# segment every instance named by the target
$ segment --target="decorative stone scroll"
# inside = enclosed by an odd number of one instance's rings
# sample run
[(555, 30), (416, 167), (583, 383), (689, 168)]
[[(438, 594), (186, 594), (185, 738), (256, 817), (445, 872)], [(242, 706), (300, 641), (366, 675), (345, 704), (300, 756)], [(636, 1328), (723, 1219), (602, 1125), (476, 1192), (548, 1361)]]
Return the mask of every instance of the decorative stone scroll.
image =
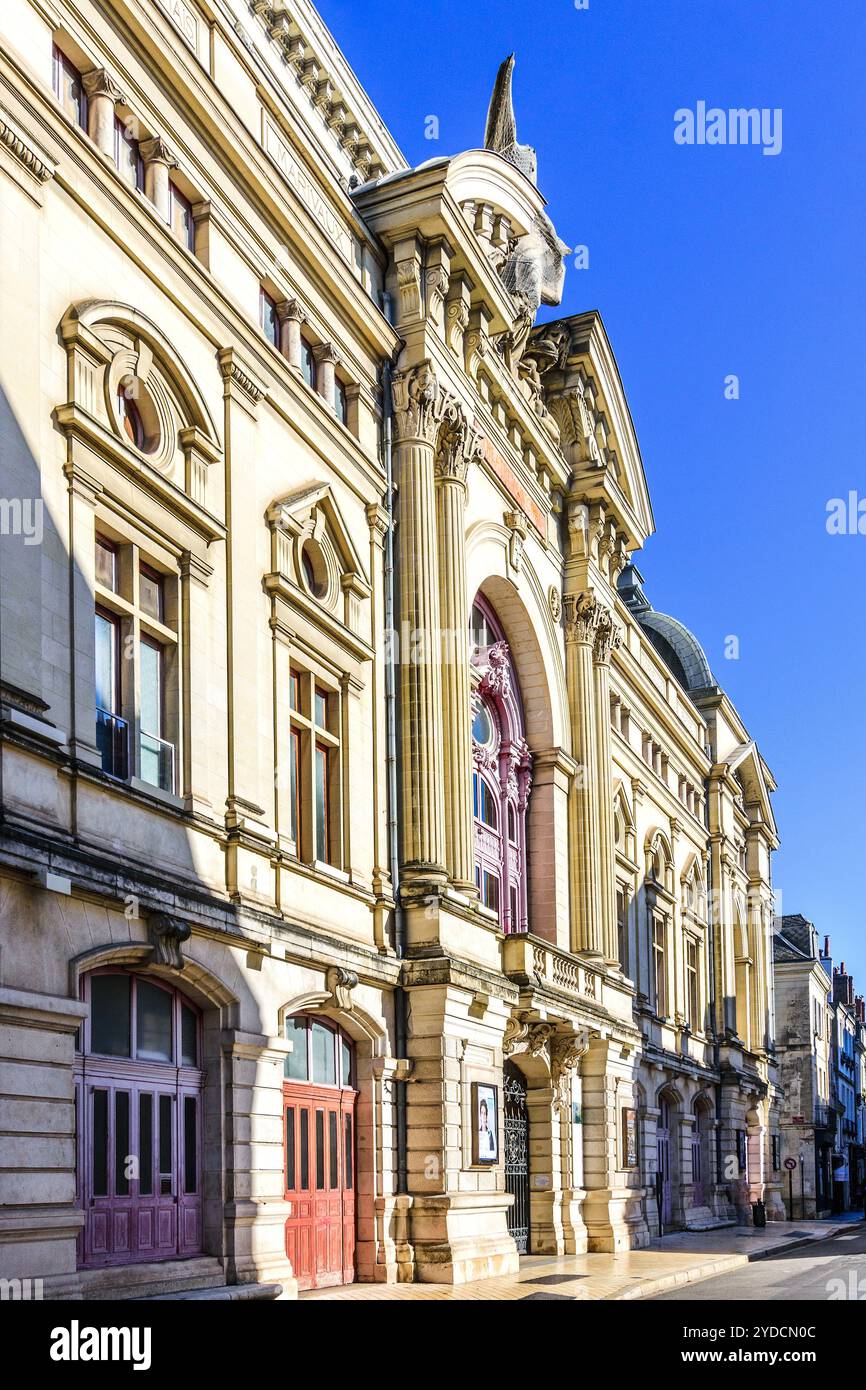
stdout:
[(185, 967), (182, 952), (182, 944), (189, 939), (191, 932), (190, 925), (162, 911), (148, 914), (148, 929), (151, 943), (153, 947), (153, 963), (180, 971)]

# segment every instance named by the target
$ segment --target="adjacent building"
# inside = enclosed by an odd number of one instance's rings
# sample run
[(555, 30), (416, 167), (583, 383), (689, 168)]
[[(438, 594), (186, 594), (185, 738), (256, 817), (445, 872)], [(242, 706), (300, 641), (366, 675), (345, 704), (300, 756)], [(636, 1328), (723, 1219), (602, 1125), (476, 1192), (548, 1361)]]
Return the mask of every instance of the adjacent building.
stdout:
[(517, 1269), (520, 1254), (631, 1250), (661, 1230), (749, 1218), (754, 1201), (783, 1216), (773, 1015), (772, 774), (692, 632), (652, 607), (633, 559), (655, 527), (641, 454), (611, 344), (597, 312), (536, 324), (539, 308), (561, 302), (565, 252), (538, 189), (535, 152), (516, 140), (509, 59), (497, 75), (483, 146), (410, 168), (309, 0), (79, 0), (9, 0), (0, 17), (0, 272), (3, 526), (0, 538), (0, 1004), (4, 1082), (0, 1102), (0, 1276), (42, 1279), (46, 1298), (125, 1297), (243, 1282), (263, 1298), (342, 1281), (467, 1280)]
[(864, 1188), (864, 1105), (866, 1101), (864, 999), (855, 995), (853, 978), (842, 964), (834, 966), (827, 935), (821, 947), (816, 927), (799, 913), (777, 918), (774, 939), (776, 1006), (776, 1047), (782, 1096), (780, 1119), (781, 1149), (785, 1172), (783, 1196), (790, 1219), (824, 1217), (862, 1204)]

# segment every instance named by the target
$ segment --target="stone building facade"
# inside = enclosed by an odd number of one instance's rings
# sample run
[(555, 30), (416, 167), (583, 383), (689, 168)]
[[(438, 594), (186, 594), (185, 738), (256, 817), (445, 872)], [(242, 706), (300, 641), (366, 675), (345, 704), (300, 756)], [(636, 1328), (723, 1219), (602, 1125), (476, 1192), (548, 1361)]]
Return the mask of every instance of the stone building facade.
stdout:
[(789, 914), (777, 919), (774, 939), (777, 1034), (776, 1043), (782, 1099), (779, 1119), (783, 1162), (790, 1159), (794, 1166), (785, 1175), (783, 1198), (790, 1219), (824, 1216), (862, 1205), (864, 1189), (864, 1113), (866, 1102), (864, 998), (855, 994), (854, 980), (843, 963), (834, 966), (827, 934), (821, 947), (816, 927), (800, 914)]
[(241, 1282), (263, 1297), (346, 1280), (465, 1280), (516, 1269), (520, 1254), (634, 1249), (656, 1229), (745, 1216), (758, 1197), (779, 1214), (772, 1036), (771, 774), (691, 633), (651, 608), (631, 558), (654, 529), (646, 478), (611, 344), (595, 312), (535, 326), (538, 308), (560, 302), (565, 257), (537, 187), (534, 152), (516, 142), (508, 62), (497, 77), (484, 147), (410, 169), (308, 0), (247, 5), (239, 0), (10, 0), (0, 17), (0, 152), (3, 534), (0, 540), (0, 1002), (4, 1080), (0, 1117), (0, 1276), (42, 1279), (46, 1298), (128, 1296)]

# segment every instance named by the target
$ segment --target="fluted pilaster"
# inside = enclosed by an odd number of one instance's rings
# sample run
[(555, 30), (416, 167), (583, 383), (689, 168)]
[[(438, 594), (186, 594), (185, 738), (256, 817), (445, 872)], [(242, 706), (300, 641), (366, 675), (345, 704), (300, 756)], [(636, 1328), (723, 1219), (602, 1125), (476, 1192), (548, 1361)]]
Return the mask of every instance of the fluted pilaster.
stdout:
[(441, 623), (434, 473), (435, 444), (442, 418), (444, 395), (430, 365), (425, 363), (395, 376), (393, 386), (400, 549), (399, 582), (401, 633), (399, 655), (402, 770), (401, 800), (403, 833), (402, 854), (406, 882), (443, 881), (445, 876), (443, 709), (439, 648)]
[(599, 849), (601, 932), (602, 946), (606, 960), (613, 965), (619, 964), (616, 915), (615, 852), (613, 822), (613, 796), (611, 756), (609, 670), (612, 651), (621, 644), (622, 636), (607, 610), (601, 610), (594, 646), (594, 689), (597, 720), (596, 757), (596, 776), (599, 826)]
[(598, 756), (593, 652), (598, 625), (603, 609), (593, 594), (585, 593), (564, 595), (564, 616), (566, 643), (566, 673), (571, 714), (573, 747), (578, 766), (572, 785), (569, 799), (570, 885), (571, 889), (572, 949), (602, 956), (605, 950), (602, 934), (601, 881), (599, 858)]
[(445, 824), (446, 866), (456, 888), (475, 894), (471, 777), (472, 771), (470, 682), (469, 678), (464, 524), (466, 481), (469, 465), (479, 442), (466, 413), (458, 407), (447, 412), (435, 464), (439, 561), (439, 588), (442, 629), (442, 677), (445, 777)]

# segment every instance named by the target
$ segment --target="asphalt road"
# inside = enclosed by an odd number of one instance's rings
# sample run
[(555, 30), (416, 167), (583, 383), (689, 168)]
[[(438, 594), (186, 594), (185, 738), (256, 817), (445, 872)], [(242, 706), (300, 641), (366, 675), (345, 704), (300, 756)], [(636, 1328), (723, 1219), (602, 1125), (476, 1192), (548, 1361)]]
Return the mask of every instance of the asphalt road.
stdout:
[(866, 1223), (854, 1225), (840, 1235), (751, 1263), (734, 1272), (688, 1285), (643, 1301), (747, 1301), (780, 1302), (798, 1299), (812, 1301), (857, 1300), (866, 1301)]

